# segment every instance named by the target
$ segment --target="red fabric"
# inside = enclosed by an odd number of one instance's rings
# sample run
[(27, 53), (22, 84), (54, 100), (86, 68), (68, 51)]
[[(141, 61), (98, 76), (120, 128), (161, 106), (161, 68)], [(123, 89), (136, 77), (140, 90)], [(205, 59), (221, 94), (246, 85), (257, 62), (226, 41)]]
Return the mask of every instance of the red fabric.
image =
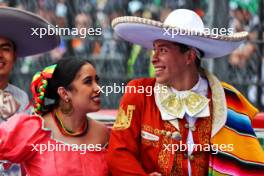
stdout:
[[(51, 138), (51, 131), (42, 128), (43, 121), (39, 116), (20, 115), (20, 114), (11, 117), (7, 122), (1, 123), (0, 128), (0, 139), (1, 143), (0, 148), (0, 160), (8, 160), (14, 163), (21, 163), (28, 175), (53, 175), (51, 176), (67, 175), (71, 174), (81, 176), (93, 175), (94, 176), (104, 176), (108, 175), (108, 168), (105, 159), (105, 150), (97, 151), (89, 151), (88, 149), (78, 150), (74, 150), (72, 146), (66, 147), (66, 144), (55, 140)], [(45, 146), (50, 149), (44, 150)], [(42, 152), (39, 151), (42, 147)], [(63, 149), (63, 147), (67, 148)]]
[[(143, 141), (140, 136), (141, 136), (141, 131), (142, 125), (150, 125), (156, 128), (162, 129), (164, 122), (160, 118), (160, 113), (157, 107), (153, 104), (154, 102), (153, 96), (143, 97), (146, 95), (139, 93), (126, 93), (123, 97), (120, 103), (120, 106), (126, 113), (128, 105), (135, 105), (135, 109), (133, 113), (131, 124), (129, 128), (121, 130), (117, 130), (113, 128), (111, 134), (107, 157), (109, 167), (110, 167), (113, 175), (123, 176), (142, 175), (146, 175), (155, 171), (159, 171), (159, 166), (157, 163), (158, 158), (158, 154), (162, 146), (155, 147), (151, 147), (151, 145), (155, 145), (155, 142), (147, 141)], [(141, 81), (144, 85), (154, 85), (154, 79)], [(128, 84), (128, 86), (139, 86), (139, 82), (133, 81)], [(151, 142), (147, 144), (145, 142)]]
[[(132, 115), (132, 120), (130, 126), (125, 129), (112, 129), (109, 146), (109, 151), (107, 155), (107, 160), (112, 174), (117, 176), (122, 175), (146, 175), (153, 172), (158, 172), (164, 175), (169, 175), (177, 170), (175, 163), (181, 163), (183, 175), (188, 175), (188, 159), (184, 157), (184, 152), (174, 152), (165, 150), (165, 145), (179, 144), (179, 141), (158, 133), (163, 130), (168, 131), (172, 133), (178, 130), (168, 122), (162, 120), (160, 112), (155, 103), (154, 96), (146, 96), (146, 94), (140, 93), (128, 93), (123, 96), (120, 105), (121, 109), (118, 111), (124, 111), (128, 117), (127, 106), (135, 105), (135, 109)], [(134, 80), (127, 85), (137, 87), (142, 86), (146, 87), (155, 85), (155, 79), (142, 79), (138, 80)], [(158, 141), (151, 140), (141, 137), (143, 131), (160, 137)], [(186, 144), (188, 129), (184, 129), (184, 131), (181, 131), (183, 141), (181, 142)], [(205, 162), (206, 168), (208, 168), (208, 158)], [(210, 127), (208, 132), (210, 137)]]
[(252, 124), (253, 128), (264, 128), (264, 112), (260, 112), (262, 113), (258, 113), (253, 120)]
[[(174, 152), (165, 150), (165, 145), (179, 144), (179, 141), (158, 133), (163, 130), (168, 131), (172, 133), (178, 130), (173, 125), (166, 121), (163, 121), (159, 110), (155, 103), (154, 96), (146, 96), (146, 94), (140, 93), (126, 93), (123, 97), (120, 103), (121, 111), (124, 111), (128, 117), (127, 106), (135, 105), (135, 109), (132, 115), (132, 120), (130, 126), (125, 129), (112, 129), (109, 146), (109, 151), (107, 155), (107, 160), (111, 171), (114, 176), (125, 175), (146, 175), (153, 172), (158, 172), (164, 175), (170, 175), (175, 172), (178, 175), (188, 175), (188, 158), (184, 158), (184, 152)], [(140, 79), (132, 81), (127, 85), (137, 87), (142, 86), (144, 87), (151, 86), (153, 87), (155, 83), (155, 79)], [(186, 121), (184, 118), (179, 124), (181, 129), (180, 133), (182, 134), (182, 143), (185, 145), (188, 133), (188, 129), (184, 127)], [(158, 136), (160, 140), (154, 141), (141, 137), (143, 131)], [(204, 167), (208, 168), (209, 157), (204, 162)], [(208, 135), (209, 133), (208, 142), (210, 137), (211, 131), (209, 127), (207, 133)], [(208, 125), (211, 125), (210, 118), (206, 118), (208, 122)], [(181, 169), (180, 173), (178, 172), (179, 166), (181, 166)], [(204, 141), (199, 141), (195, 140), (195, 142), (202, 142)], [(193, 172), (196, 172), (193, 166)], [(199, 174), (203, 171), (199, 170)], [(194, 135), (198, 136), (197, 132)], [(195, 166), (200, 167), (200, 165), (195, 165)], [(179, 165), (175, 163), (181, 163)]]
[[(170, 175), (181, 175), (180, 172), (172, 172), (177, 170), (178, 165), (173, 163), (181, 163), (183, 169), (184, 175), (187, 175), (187, 160), (183, 160), (183, 155), (178, 152), (173, 153), (169, 151), (164, 150), (164, 145), (178, 144), (179, 142), (176, 140), (165, 136), (161, 131), (165, 130), (171, 132), (178, 131), (168, 122), (162, 120), (160, 112), (155, 103), (154, 95), (148, 96), (142, 93), (126, 93), (121, 100), (120, 105), (119, 113), (122, 112), (125, 118), (121, 119), (120, 124), (123, 120), (124, 124), (130, 124), (126, 123), (132, 114), (130, 126), (124, 126), (124, 128), (114, 128), (113, 127), (109, 145), (109, 152), (107, 155), (107, 160), (111, 171), (114, 176), (146, 175), (153, 172), (158, 172), (165, 176)], [(211, 144), (208, 140), (210, 137), (212, 125), (210, 121), (211, 117), (206, 119), (197, 121), (198, 129), (199, 129), (199, 123), (203, 123), (200, 126), (207, 128), (207, 130), (201, 130), (200, 134), (194, 133), (194, 142), (197, 144), (201, 143), (204, 144)], [(130, 82), (127, 86), (142, 87), (153, 87), (155, 83), (155, 79), (138, 79)], [(208, 160), (211, 155), (208, 153), (199, 158), (205, 162), (201, 166), (202, 168), (196, 169), (199, 165), (192, 170), (193, 175), (199, 175), (197, 172), (206, 174), (199, 174), (205, 176), (208, 171), (202, 169), (205, 168), (209, 169), (208, 164)], [(133, 106), (134, 108), (133, 112), (128, 113), (129, 106)], [(143, 132), (148, 132), (151, 136), (147, 139)], [(237, 100), (237, 106), (242, 102)], [(181, 132), (184, 138), (186, 135)], [(156, 141), (154, 137), (159, 137)], [(155, 135), (152, 139), (151, 135)], [(218, 155), (214, 155), (215, 159)], [(244, 108), (245, 112), (248, 109)], [(222, 131), (221, 129), (218, 134)], [(204, 138), (203, 136), (208, 136)], [(119, 115), (117, 117), (118, 120)]]

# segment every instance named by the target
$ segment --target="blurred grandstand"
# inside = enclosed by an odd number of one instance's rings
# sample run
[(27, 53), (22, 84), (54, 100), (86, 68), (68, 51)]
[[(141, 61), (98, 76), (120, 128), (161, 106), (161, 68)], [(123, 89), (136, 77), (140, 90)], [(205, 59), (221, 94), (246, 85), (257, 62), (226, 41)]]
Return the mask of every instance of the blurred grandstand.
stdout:
[[(150, 62), (151, 52), (147, 51), (139, 46), (130, 44), (121, 40), (114, 34), (110, 24), (112, 19), (118, 16), (127, 15), (134, 15), (158, 20), (162, 21), (172, 9), (181, 8), (186, 8), (195, 10), (204, 20), (207, 27), (231, 27), (236, 31), (246, 30), (250, 32), (250, 36), (247, 42), (232, 54), (222, 59), (203, 61), (203, 65), (216, 74), (220, 78), (236, 87), (256, 105), (263, 110), (264, 96), (261, 96), (262, 86), (260, 70), (262, 70), (260, 60), (262, 53), (259, 49), (260, 43), (257, 39), (259, 27), (258, 5), (258, 0), (229, 0), (218, 1), (214, 0), (162, 0), (74, 0), (39, 0), (35, 1), (23, 0), (0, 0), (0, 6), (10, 6), (28, 10), (38, 14), (60, 28), (102, 28), (102, 35), (98, 36), (92, 35), (82, 38), (75, 36), (62, 36), (61, 46), (50, 52), (40, 55), (19, 59), (13, 72), (12, 78), (12, 82), (28, 92), (32, 76), (36, 71), (64, 57), (89, 59), (93, 61), (101, 78), (101, 85), (105, 86), (114, 84), (119, 85), (125, 84), (131, 79), (137, 77), (146, 77), (153, 76), (153, 68)], [(102, 108), (107, 109), (116, 109), (123, 93), (117, 94), (102, 95)]]

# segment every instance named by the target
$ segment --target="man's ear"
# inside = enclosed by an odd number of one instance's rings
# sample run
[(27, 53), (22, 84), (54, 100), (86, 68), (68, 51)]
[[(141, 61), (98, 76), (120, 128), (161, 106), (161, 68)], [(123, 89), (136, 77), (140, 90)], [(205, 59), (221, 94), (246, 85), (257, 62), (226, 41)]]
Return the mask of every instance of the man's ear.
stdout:
[(57, 92), (60, 97), (63, 101), (68, 102), (70, 101), (70, 97), (69, 93), (65, 88), (61, 86), (62, 87), (58, 87)]
[(193, 64), (191, 63), (195, 63), (196, 56), (196, 52), (192, 49), (191, 48), (188, 52), (187, 63), (186, 61), (187, 65)]

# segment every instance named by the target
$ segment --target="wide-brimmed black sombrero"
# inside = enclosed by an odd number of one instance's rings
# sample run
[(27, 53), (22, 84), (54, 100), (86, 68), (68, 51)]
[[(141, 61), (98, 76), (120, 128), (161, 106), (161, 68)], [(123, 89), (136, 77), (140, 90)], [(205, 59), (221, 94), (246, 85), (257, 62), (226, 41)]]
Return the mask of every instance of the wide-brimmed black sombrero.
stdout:
[(48, 34), (48, 28), (55, 30), (55, 27), (48, 22), (42, 18), (30, 12), (14, 8), (6, 7), (0, 7), (0, 37), (6, 38), (10, 40), (15, 44), (16, 48), (16, 57), (23, 57), (36, 54), (45, 52), (50, 50), (54, 48), (59, 45), (60, 41), (60, 37), (54, 33), (50, 32), (51, 35), (46, 34), (41, 36), (35, 34), (39, 33), (40, 29), (43, 31), (46, 29)]

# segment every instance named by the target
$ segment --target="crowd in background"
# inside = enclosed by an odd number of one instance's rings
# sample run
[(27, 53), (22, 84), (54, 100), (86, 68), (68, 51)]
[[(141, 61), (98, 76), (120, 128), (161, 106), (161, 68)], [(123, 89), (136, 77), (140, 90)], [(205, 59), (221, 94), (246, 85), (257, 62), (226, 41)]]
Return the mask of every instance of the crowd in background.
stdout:
[[(102, 0), (38, 0), (34, 1), (24, 0), (0, 0), (0, 6), (8, 6), (15, 7), (31, 11), (43, 17), (59, 28), (75, 28), (79, 29), (84, 28), (102, 28), (102, 34), (101, 36), (91, 35), (84, 38), (68, 35), (62, 37), (60, 46), (49, 53), (28, 57), (21, 59), (19, 58), (13, 73), (12, 82), (28, 92), (29, 92), (29, 85), (33, 74), (38, 70), (64, 57), (80, 58), (92, 60), (96, 66), (102, 81), (101, 84), (106, 85), (119, 84), (126, 83), (129, 79), (137, 77), (148, 77), (154, 75), (154, 70), (151, 64), (151, 52), (137, 45), (129, 44), (119, 39), (113, 32), (111, 26), (111, 22), (114, 18), (119, 16), (130, 15), (154, 19), (162, 21), (172, 9), (181, 8), (190, 8), (194, 10), (207, 22), (206, 15), (208, 12), (208, 0), (177, 0), (173, 1), (169, 0)], [(252, 75), (256, 75), (257, 46), (254, 41), (257, 39), (258, 22), (257, 5), (258, 1), (254, 0), (248, 1), (244, 1), (230, 0), (230, 10), (229, 27), (234, 28), (235, 31), (241, 31), (246, 30), (250, 32), (248, 41), (244, 44), (232, 54), (231, 54), (227, 63), (230, 68), (232, 79), (236, 80), (236, 74), (243, 78), (243, 74), (248, 77), (250, 70)], [(103, 108), (117, 108), (121, 95), (111, 95), (107, 97), (103, 97)], [(255, 87), (249, 88), (247, 84), (247, 88), (243, 91), (254, 103), (256, 100)]]

